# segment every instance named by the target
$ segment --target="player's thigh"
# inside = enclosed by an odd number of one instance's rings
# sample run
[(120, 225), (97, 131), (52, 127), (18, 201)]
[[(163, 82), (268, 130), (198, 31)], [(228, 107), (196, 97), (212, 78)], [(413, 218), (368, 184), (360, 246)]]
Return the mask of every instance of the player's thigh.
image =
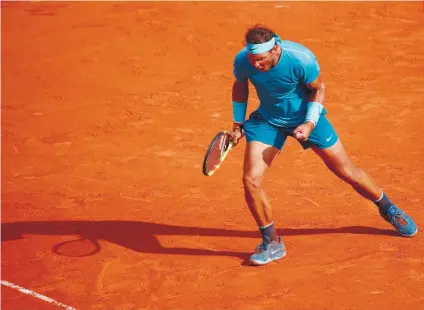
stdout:
[(329, 169), (337, 175), (343, 178), (347, 178), (351, 176), (355, 169), (355, 167), (352, 161), (348, 155), (343, 145), (339, 138), (336, 143), (329, 147), (325, 148), (321, 148), (313, 146), (311, 147), (314, 152), (319, 155)]
[(278, 148), (262, 142), (256, 141), (252, 141), (247, 143), (245, 152), (244, 163), (244, 177), (255, 178), (262, 178), (265, 173), (276, 157), (280, 152)]
[(258, 111), (253, 111), (246, 122), (245, 122), (243, 127), (246, 137), (247, 144), (245, 153), (244, 168), (244, 178), (256, 179), (262, 177), (272, 162), (275, 157), (281, 150), (286, 140), (286, 133), (282, 129), (267, 122)]

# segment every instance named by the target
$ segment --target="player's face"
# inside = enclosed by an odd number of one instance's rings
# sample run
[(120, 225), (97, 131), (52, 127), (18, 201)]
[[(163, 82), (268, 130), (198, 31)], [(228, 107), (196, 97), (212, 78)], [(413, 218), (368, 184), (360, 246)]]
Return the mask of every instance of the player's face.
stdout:
[(271, 51), (259, 54), (248, 54), (248, 59), (251, 64), (258, 70), (264, 72), (269, 71), (274, 63), (274, 54), (272, 49)]

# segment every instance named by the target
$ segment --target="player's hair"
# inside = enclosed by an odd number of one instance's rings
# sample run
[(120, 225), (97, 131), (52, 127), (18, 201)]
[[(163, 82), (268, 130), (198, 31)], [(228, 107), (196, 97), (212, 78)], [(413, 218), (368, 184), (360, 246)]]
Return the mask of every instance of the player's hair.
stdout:
[(275, 34), (275, 32), (269, 28), (265, 26), (258, 24), (255, 25), (248, 29), (245, 35), (245, 40), (247, 44), (258, 44), (262, 43), (267, 42), (273, 38)]

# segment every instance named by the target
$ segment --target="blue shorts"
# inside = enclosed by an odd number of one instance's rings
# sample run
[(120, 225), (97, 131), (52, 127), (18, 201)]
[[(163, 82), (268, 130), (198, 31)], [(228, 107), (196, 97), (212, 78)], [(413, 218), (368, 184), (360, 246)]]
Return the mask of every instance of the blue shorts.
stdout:
[[(250, 115), (248, 120), (244, 124), (243, 128), (245, 132), (247, 142), (258, 141), (282, 150), (288, 135), (294, 138), (293, 132), (296, 127), (286, 128), (275, 126), (266, 121), (258, 111), (254, 111)], [(303, 148), (306, 149), (312, 146), (317, 148), (324, 149), (330, 147), (336, 143), (338, 139), (338, 137), (332, 125), (324, 115), (321, 115), (316, 126), (312, 131), (307, 141), (299, 141)]]

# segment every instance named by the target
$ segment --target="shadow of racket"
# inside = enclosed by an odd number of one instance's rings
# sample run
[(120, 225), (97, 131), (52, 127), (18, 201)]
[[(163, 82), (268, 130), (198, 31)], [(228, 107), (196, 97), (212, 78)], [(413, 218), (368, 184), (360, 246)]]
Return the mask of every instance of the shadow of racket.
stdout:
[(97, 254), (102, 249), (97, 239), (80, 237), (80, 238), (72, 240), (64, 241), (57, 244), (52, 247), (52, 251), (56, 254), (63, 256), (72, 257), (85, 257)]

